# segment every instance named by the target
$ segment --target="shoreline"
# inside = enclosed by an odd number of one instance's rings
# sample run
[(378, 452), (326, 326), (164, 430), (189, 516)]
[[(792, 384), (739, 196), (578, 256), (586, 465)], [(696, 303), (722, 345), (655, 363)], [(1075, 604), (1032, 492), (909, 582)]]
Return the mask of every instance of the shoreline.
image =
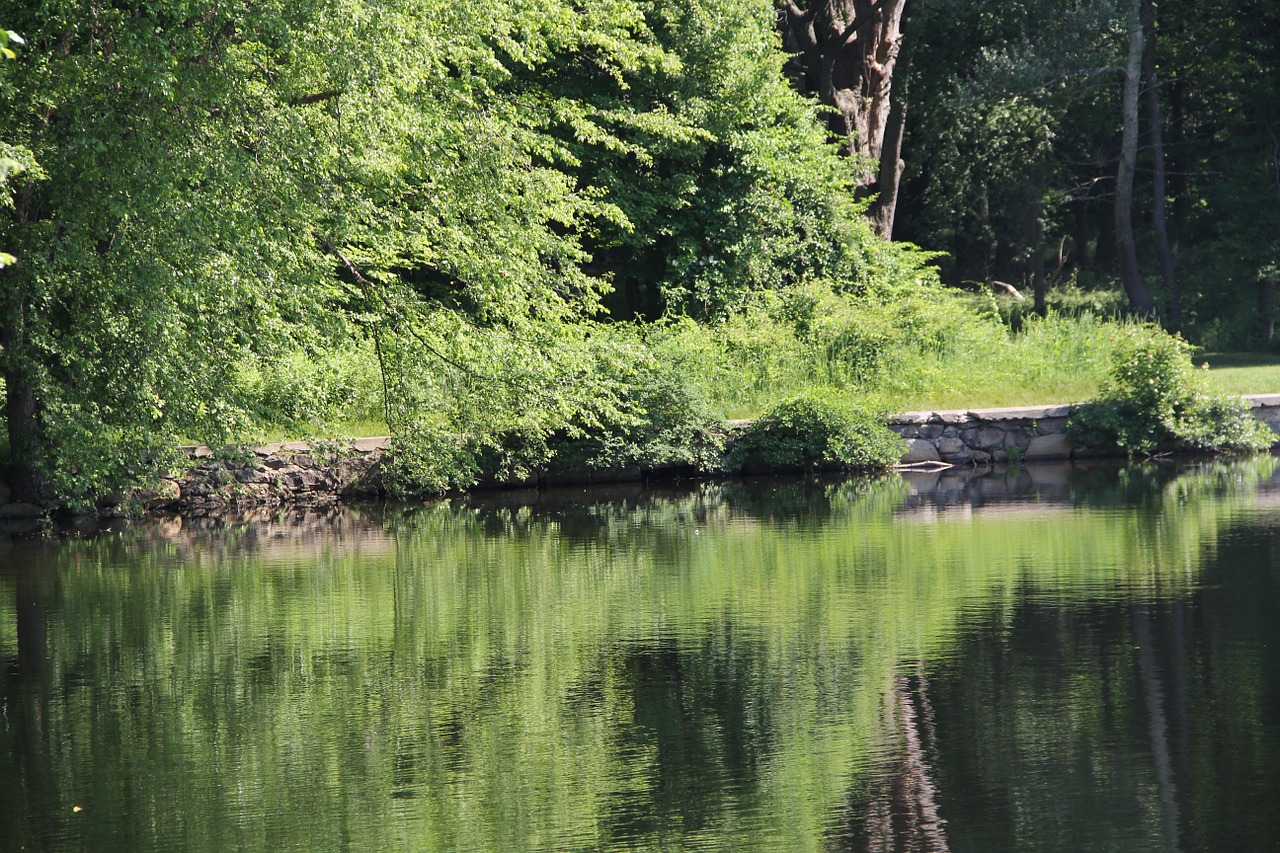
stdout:
[[(188, 463), (183, 470), (160, 480), (155, 489), (132, 496), (131, 505), (108, 502), (85, 516), (112, 516), (141, 508), (147, 514), (199, 514), (218, 509), (244, 507), (308, 507), (382, 499), (387, 495), (381, 479), (382, 461), (392, 445), (391, 437), (379, 436), (342, 441), (326, 440), (277, 442), (260, 445), (238, 445), (217, 450), (204, 445), (180, 447)], [(986, 409), (906, 412), (890, 415), (888, 426), (904, 440), (900, 469), (941, 470), (954, 467), (988, 468), (1034, 463), (1121, 456), (1073, 447), (1064, 432), (1076, 404)], [(496, 492), (572, 486), (707, 479), (708, 475), (683, 464), (617, 468), (551, 467), (521, 481), (480, 483), (462, 492)], [(37, 526), (48, 508), (9, 502), (6, 486), (0, 490), (0, 525)], [(1280, 394), (1246, 395), (1255, 417), (1274, 431), (1280, 443)], [(725, 424), (727, 446), (749, 421), (732, 421)], [(798, 468), (743, 471), (747, 475), (797, 473)]]

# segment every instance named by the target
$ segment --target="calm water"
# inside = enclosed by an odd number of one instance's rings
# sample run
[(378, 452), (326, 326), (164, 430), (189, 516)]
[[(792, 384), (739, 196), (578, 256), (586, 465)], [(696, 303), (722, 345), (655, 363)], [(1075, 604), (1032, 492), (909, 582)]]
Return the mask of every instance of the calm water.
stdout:
[(541, 850), (1253, 851), (1280, 849), (1280, 505), (1276, 459), (1244, 463), (1150, 468), (1039, 469), (1012, 476), (713, 484), (682, 491), (583, 492), (439, 505), (159, 522), (55, 541), (0, 536), (0, 850), (526, 851)]

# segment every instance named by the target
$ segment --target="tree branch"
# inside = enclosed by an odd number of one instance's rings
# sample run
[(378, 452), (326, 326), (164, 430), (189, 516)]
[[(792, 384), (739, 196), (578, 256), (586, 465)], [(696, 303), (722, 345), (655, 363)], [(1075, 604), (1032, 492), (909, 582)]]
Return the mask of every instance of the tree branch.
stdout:
[(287, 100), (286, 103), (292, 106), (301, 106), (325, 101), (335, 99), (345, 93), (341, 90), (329, 90), (297, 97)]
[[(376, 283), (367, 278), (357, 266), (330, 242), (317, 232), (313, 232), (313, 236), (317, 239), (325, 250), (336, 257), (365, 289), (379, 300), (391, 315), (397, 315), (401, 313)], [(412, 323), (406, 323), (406, 329), (420, 344), (440, 360), (465, 373), (485, 379), (493, 379), (469, 368), (442, 353), (434, 346), (423, 338), (413, 327)]]
[(833, 48), (833, 52), (841, 50), (853, 40), (859, 31), (875, 18), (884, 6), (892, 0), (878, 0), (862, 14), (856, 16), (852, 22), (842, 31)]

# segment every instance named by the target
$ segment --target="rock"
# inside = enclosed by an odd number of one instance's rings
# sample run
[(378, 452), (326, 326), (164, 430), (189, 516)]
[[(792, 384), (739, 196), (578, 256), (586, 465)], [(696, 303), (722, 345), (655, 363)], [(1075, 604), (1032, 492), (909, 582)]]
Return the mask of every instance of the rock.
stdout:
[(1035, 436), (1024, 451), (1023, 457), (1025, 461), (1069, 459), (1071, 455), (1072, 447), (1066, 435), (1060, 433), (1056, 434)]
[(1069, 419), (1064, 417), (1062, 418), (1047, 418), (1037, 421), (1037, 430), (1039, 434), (1044, 435), (1060, 433), (1064, 432)]
[(906, 451), (900, 459), (902, 464), (911, 464), (923, 462), (940, 461), (941, 457), (937, 448), (932, 441), (917, 438), (906, 441)]
[[(967, 453), (968, 449), (962, 440), (957, 437), (946, 437), (937, 441), (936, 445), (937, 451), (943, 458), (963, 452)], [(963, 461), (969, 461), (970, 455)]]
[(976, 446), (985, 450), (1004, 446), (1006, 441), (1006, 431), (997, 427), (985, 427), (977, 431), (976, 440)]
[(184, 480), (179, 483), (180, 493), (184, 500), (191, 500), (203, 498), (210, 496), (214, 490), (212, 486), (205, 480), (192, 478)]
[(313, 490), (322, 483), (322, 477), (316, 472), (312, 470), (300, 468), (289, 474), (289, 479), (295, 488), (301, 490)]
[(376, 450), (385, 450), (390, 448), (391, 444), (391, 437), (382, 437), (363, 438), (352, 441), (350, 446), (355, 450), (362, 453), (369, 453)]
[(1010, 420), (1036, 420), (1044, 418), (1061, 417), (1068, 417), (1074, 407), (1070, 404), (1062, 404), (1047, 406), (998, 408), (974, 410), (967, 414), (987, 421)]
[(25, 503), (9, 503), (0, 507), (0, 521), (35, 519), (39, 518), (45, 513), (42, 508), (33, 504)]
[(152, 488), (139, 490), (137, 496), (148, 508), (156, 508), (178, 502), (182, 497), (182, 491), (177, 481), (170, 479), (161, 479)]
[(235, 472), (234, 477), (237, 482), (243, 484), (255, 484), (268, 483), (274, 480), (274, 476), (265, 470), (254, 468), (245, 468)]

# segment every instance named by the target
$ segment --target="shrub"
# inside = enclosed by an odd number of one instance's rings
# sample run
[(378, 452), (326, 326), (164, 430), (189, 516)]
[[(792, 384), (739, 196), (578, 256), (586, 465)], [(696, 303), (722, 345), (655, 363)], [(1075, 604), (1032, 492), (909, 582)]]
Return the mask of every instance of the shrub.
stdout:
[(383, 463), (383, 482), (388, 493), (395, 497), (404, 497), (443, 494), (452, 488), (466, 487), (473, 484), (478, 473), (473, 451), (463, 439), (442, 422), (418, 422), (409, 425), (395, 437), (391, 450)]
[(596, 348), (593, 375), (612, 390), (607, 404), (577, 412), (549, 441), (556, 465), (596, 468), (640, 466), (681, 465), (707, 471), (719, 468), (722, 445), (721, 417), (707, 404), (699, 374), (714, 360), (705, 331), (689, 320), (644, 327), (624, 324), (598, 327), (593, 339)]
[(1189, 344), (1152, 326), (1135, 326), (1122, 329), (1112, 353), (1110, 374), (1100, 399), (1078, 407), (1067, 427), (1074, 443), (1090, 447), (1123, 449), (1130, 454), (1147, 454), (1159, 449), (1228, 452), (1259, 451), (1269, 447), (1275, 435), (1252, 417), (1248, 404), (1241, 399), (1210, 392), (1206, 379), (1191, 366)]
[(884, 468), (899, 461), (902, 451), (902, 440), (885, 425), (882, 413), (855, 403), (832, 389), (814, 389), (791, 398), (775, 406), (754, 422), (735, 443), (727, 463), (732, 470), (759, 468), (777, 469), (812, 468)]

